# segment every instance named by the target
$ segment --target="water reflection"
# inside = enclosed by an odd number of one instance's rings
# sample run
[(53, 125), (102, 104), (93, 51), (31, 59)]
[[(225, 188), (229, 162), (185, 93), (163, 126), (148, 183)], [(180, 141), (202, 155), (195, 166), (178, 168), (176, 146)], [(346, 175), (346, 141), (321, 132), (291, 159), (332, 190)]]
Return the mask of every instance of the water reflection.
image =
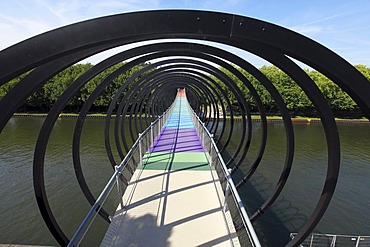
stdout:
[[(44, 119), (21, 119), (17, 118), (10, 121), (0, 136), (0, 171), (0, 209), (2, 213), (0, 224), (0, 243), (56, 245), (55, 241), (47, 229), (38, 210), (34, 197), (32, 179), (32, 164), (35, 141)], [(282, 246), (288, 241), (290, 232), (297, 232), (304, 223), (316, 204), (325, 178), (327, 157), (321, 124), (294, 124), (296, 139), (296, 153), (290, 177), (281, 195), (276, 202), (255, 224), (259, 236), (265, 246)], [(367, 235), (370, 231), (370, 216), (367, 211), (370, 204), (370, 151), (370, 124), (357, 125), (339, 124), (342, 152), (342, 163), (337, 190), (327, 212), (314, 232), (359, 235)], [(89, 209), (89, 205), (84, 198), (74, 175), (71, 157), (71, 149), (72, 137), (75, 119), (63, 119), (58, 121), (52, 135), (47, 152), (46, 163), (47, 189), (52, 209), (63, 228), (69, 235), (73, 233)], [(258, 170), (241, 192), (250, 214), (256, 210), (270, 195), (276, 184), (283, 166), (285, 154), (285, 135), (282, 123), (268, 124), (268, 142), (266, 153)], [(86, 121), (82, 136), (81, 155), (82, 166), (89, 186), (95, 196), (101, 191), (113, 171), (105, 154), (103, 135), (104, 121), (90, 119)], [(239, 173), (235, 174), (235, 179), (240, 179), (250, 166), (258, 151), (260, 131), (259, 123), (254, 123), (254, 135), (249, 153)], [(100, 239), (108, 225), (102, 223), (97, 235)], [(236, 130), (241, 127), (240, 123), (236, 123)], [(232, 153), (232, 145), (228, 151)]]

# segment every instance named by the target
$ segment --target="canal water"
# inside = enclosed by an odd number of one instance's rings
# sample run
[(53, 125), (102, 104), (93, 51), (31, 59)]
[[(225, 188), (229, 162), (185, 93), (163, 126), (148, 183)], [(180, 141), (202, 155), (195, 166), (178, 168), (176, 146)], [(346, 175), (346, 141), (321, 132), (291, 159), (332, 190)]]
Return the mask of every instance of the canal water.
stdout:
[[(0, 244), (10, 243), (19, 244), (57, 245), (44, 223), (39, 212), (33, 192), (32, 170), (33, 154), (36, 140), (44, 119), (30, 118), (12, 118), (0, 135)], [(254, 224), (264, 246), (283, 246), (289, 241), (289, 232), (297, 232), (306, 221), (316, 204), (321, 192), (325, 177), (327, 156), (323, 130), (321, 124), (295, 124), (296, 149), (293, 167), (289, 180), (277, 202)], [(341, 140), (342, 161), (338, 185), (333, 199), (326, 213), (314, 232), (353, 235), (370, 235), (370, 124), (338, 124)], [(75, 119), (61, 119), (56, 122), (47, 150), (45, 162), (45, 184), (50, 204), (58, 222), (67, 235), (71, 236), (90, 208), (78, 186), (74, 173), (71, 155), (71, 142), (75, 123)], [(268, 128), (268, 145), (260, 166), (249, 182), (242, 188), (241, 193), (250, 214), (254, 212), (271, 194), (277, 182), (284, 163), (285, 147), (285, 136), (283, 123), (269, 123)], [(103, 137), (104, 120), (87, 119), (83, 130), (81, 148), (81, 161), (87, 182), (94, 195), (98, 195), (113, 172), (106, 156)], [(241, 167), (242, 172), (236, 175), (240, 177), (249, 168), (258, 150), (261, 131), (259, 123), (253, 123), (253, 138), (249, 154)], [(97, 230), (96, 238), (101, 237), (108, 225), (101, 220), (101, 228)], [(237, 144), (235, 140), (228, 150), (231, 154)], [(237, 124), (236, 129), (241, 132), (241, 125)], [(115, 153), (117, 161), (120, 157)]]

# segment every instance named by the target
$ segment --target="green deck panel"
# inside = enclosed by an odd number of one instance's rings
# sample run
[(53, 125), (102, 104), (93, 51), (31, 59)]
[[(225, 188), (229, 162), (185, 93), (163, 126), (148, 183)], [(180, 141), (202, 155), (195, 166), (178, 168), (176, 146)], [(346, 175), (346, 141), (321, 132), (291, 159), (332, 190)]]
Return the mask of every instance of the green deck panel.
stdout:
[(137, 168), (140, 169), (163, 170), (210, 170), (210, 169), (206, 155), (202, 152), (181, 152), (177, 153), (159, 152), (155, 152), (151, 153), (146, 153), (143, 158), (144, 165)]

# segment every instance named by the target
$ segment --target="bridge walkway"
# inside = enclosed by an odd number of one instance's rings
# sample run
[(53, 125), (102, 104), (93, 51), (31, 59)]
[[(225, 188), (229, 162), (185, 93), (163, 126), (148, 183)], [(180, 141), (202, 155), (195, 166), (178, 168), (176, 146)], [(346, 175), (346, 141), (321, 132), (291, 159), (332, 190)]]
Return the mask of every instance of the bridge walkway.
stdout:
[(102, 246), (146, 246), (149, 242), (151, 246), (240, 246), (232, 221), (223, 211), (224, 197), (216, 172), (208, 163), (209, 154), (204, 151), (192, 121), (184, 91), (179, 90), (171, 116), (163, 128), (159, 136), (155, 139), (154, 144), (143, 157), (143, 164), (137, 168), (123, 197), (124, 207), (118, 207), (106, 234), (102, 242)]

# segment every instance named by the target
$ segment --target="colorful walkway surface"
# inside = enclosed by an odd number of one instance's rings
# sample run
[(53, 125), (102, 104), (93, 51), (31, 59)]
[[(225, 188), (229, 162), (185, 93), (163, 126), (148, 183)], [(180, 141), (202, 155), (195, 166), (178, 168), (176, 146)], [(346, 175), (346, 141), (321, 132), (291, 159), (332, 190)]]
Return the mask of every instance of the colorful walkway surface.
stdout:
[(233, 225), (222, 211), (224, 198), (215, 170), (210, 168), (206, 155), (194, 127), (188, 108), (188, 104), (184, 92), (179, 90), (172, 113), (160, 134), (155, 140), (153, 145), (144, 156), (144, 163), (136, 170), (123, 198), (125, 206), (122, 210), (119, 206), (103, 241), (101, 246), (239, 246)]
[(155, 139), (154, 144), (149, 150), (149, 152), (144, 156), (145, 164), (143, 169), (164, 169), (168, 170), (185, 169), (204, 169), (209, 170), (208, 162), (205, 155), (204, 150), (197, 134), (189, 113), (187, 101), (185, 97), (178, 96), (175, 102), (174, 108), (170, 117), (164, 126), (159, 136)]

